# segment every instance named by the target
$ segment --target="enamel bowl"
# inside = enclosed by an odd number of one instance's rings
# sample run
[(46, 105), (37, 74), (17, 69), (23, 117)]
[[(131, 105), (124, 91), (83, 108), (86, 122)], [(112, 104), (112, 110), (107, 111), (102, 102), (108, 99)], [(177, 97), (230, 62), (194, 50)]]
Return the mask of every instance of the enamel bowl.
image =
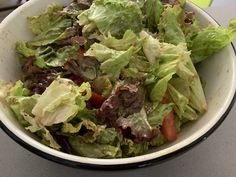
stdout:
[[(21, 145), (33, 152), (47, 159), (67, 165), (76, 167), (81, 166), (101, 168), (107, 169), (114, 168), (141, 167), (165, 160), (178, 155), (192, 147), (208, 137), (223, 121), (231, 109), (235, 99), (236, 83), (236, 67), (235, 52), (233, 46), (229, 45), (214, 56), (200, 64), (198, 68), (199, 74), (206, 83), (204, 88), (208, 105), (208, 111), (200, 117), (198, 121), (189, 124), (179, 133), (178, 138), (175, 142), (167, 144), (159, 148), (155, 148), (151, 150), (146, 154), (136, 157), (116, 159), (99, 159), (82, 157), (68, 154), (50, 148), (42, 144), (33, 136), (24, 129), (17, 121), (7, 107), (7, 106), (2, 103), (0, 105), (0, 124), (3, 130), (12, 138)], [(8, 81), (14, 81), (20, 78), (20, 65), (15, 52), (15, 43), (19, 40), (28, 40), (32, 38), (32, 34), (27, 25), (26, 20), (27, 16), (37, 15), (41, 11), (50, 3), (55, 2), (66, 4), (69, 0), (49, 0), (45, 1), (39, 0), (31, 0), (20, 7), (10, 14), (0, 25), (0, 79)], [(204, 27), (210, 23), (211, 25), (218, 26), (215, 20), (213, 19), (205, 12), (198, 7), (188, 2), (185, 9), (194, 11)]]

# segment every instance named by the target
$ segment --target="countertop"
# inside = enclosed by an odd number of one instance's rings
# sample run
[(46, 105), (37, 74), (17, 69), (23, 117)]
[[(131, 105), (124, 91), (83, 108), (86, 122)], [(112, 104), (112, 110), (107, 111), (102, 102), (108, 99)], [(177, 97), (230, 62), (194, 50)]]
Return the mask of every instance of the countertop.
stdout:
[[(212, 135), (203, 142), (189, 151), (180, 156), (173, 159), (157, 165), (138, 169), (114, 171), (97, 171), (85, 169), (77, 169), (64, 166), (44, 159), (30, 152), (19, 145), (10, 138), (0, 129), (0, 177), (63, 177), (65, 176), (70, 177), (77, 176), (100, 177), (98, 176), (107, 177), (139, 177), (143, 176), (152, 177), (156, 177), (160, 176), (165, 177), (236, 177), (236, 137), (235, 135), (236, 121), (235, 117), (236, 113), (236, 104), (235, 104), (225, 121), (222, 124)], [(213, 6), (205, 10), (208, 12), (222, 25), (226, 25), (231, 18), (236, 17), (236, 1), (231, 3), (230, 5)]]

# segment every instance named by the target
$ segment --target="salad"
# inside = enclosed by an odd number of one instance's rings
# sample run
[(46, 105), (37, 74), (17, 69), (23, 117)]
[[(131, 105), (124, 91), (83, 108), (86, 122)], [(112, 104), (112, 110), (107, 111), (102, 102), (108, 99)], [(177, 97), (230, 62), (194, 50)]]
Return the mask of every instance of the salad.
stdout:
[(0, 82), (0, 97), (6, 101), (19, 123), (36, 136), (41, 142), (50, 147), (64, 152), (81, 156), (96, 158), (117, 158), (137, 156), (146, 153), (151, 147), (157, 147), (169, 142), (175, 141), (178, 133), (186, 123), (197, 120), (201, 114), (207, 111), (207, 105), (201, 80), (194, 66), (226, 46), (236, 38), (236, 19), (232, 20), (227, 28), (209, 26), (202, 28), (194, 13), (184, 10), (185, 0), (93, 0), (77, 0), (65, 6), (58, 4), (50, 4), (40, 15), (27, 17), (29, 27), (35, 36), (31, 41), (17, 41), (16, 46), (16, 51), (19, 56), (22, 68), (21, 80), (14, 83)]

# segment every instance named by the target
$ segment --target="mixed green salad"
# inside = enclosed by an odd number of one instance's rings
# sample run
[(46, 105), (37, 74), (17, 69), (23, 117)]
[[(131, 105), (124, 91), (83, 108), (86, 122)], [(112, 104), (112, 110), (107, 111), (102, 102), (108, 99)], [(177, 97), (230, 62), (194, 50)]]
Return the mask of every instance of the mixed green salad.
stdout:
[(194, 13), (184, 10), (185, 0), (77, 0), (65, 6), (58, 4), (50, 4), (41, 14), (27, 18), (28, 24), (35, 37), (29, 41), (17, 41), (16, 46), (16, 51), (19, 55), (22, 68), (22, 79), (14, 83), (8, 83), (1, 81), (1, 95), (10, 107), (18, 120), (26, 129), (34, 134), (45, 144), (53, 148), (64, 152), (92, 158), (116, 158), (136, 156), (147, 152), (150, 148), (160, 146), (165, 143), (175, 141), (182, 126), (188, 122), (197, 120), (199, 116), (207, 110), (207, 105), (201, 81), (195, 68), (196, 64), (206, 59), (227, 45), (236, 38), (236, 19), (232, 20), (227, 28), (209, 26), (202, 28)]

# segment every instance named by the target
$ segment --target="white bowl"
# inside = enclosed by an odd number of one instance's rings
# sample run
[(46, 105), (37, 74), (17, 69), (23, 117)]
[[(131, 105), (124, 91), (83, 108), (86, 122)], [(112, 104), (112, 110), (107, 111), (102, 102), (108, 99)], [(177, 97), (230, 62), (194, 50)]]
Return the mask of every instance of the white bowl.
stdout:
[[(139, 167), (148, 165), (154, 162), (158, 162), (181, 153), (203, 140), (215, 130), (225, 118), (231, 109), (235, 99), (236, 83), (236, 67), (235, 52), (233, 46), (229, 45), (218, 53), (201, 64), (198, 71), (205, 82), (206, 80), (205, 92), (208, 105), (208, 111), (197, 121), (187, 125), (179, 134), (178, 138), (175, 142), (167, 144), (159, 148), (152, 149), (149, 153), (140, 156), (127, 158), (115, 159), (99, 159), (82, 157), (61, 152), (50, 148), (42, 144), (34, 137), (22, 127), (12, 115), (8, 108), (4, 105), (0, 104), (0, 124), (2, 128), (10, 137), (29, 150), (45, 158), (64, 164), (72, 166), (86, 166), (102, 168), (132, 167), (137, 166)], [(26, 17), (29, 16), (36, 15), (46, 7), (49, 3), (56, 2), (66, 4), (68, 0), (32, 0), (20, 7), (10, 14), (0, 25), (0, 79), (10, 81), (14, 81), (20, 78), (20, 65), (15, 52), (15, 43), (19, 40), (27, 40), (31, 39), (33, 35), (29, 29), (26, 22)], [(215, 20), (213, 19), (205, 12), (198, 7), (188, 2), (185, 9), (194, 11), (204, 27), (210, 23), (211, 25), (218, 26)]]

